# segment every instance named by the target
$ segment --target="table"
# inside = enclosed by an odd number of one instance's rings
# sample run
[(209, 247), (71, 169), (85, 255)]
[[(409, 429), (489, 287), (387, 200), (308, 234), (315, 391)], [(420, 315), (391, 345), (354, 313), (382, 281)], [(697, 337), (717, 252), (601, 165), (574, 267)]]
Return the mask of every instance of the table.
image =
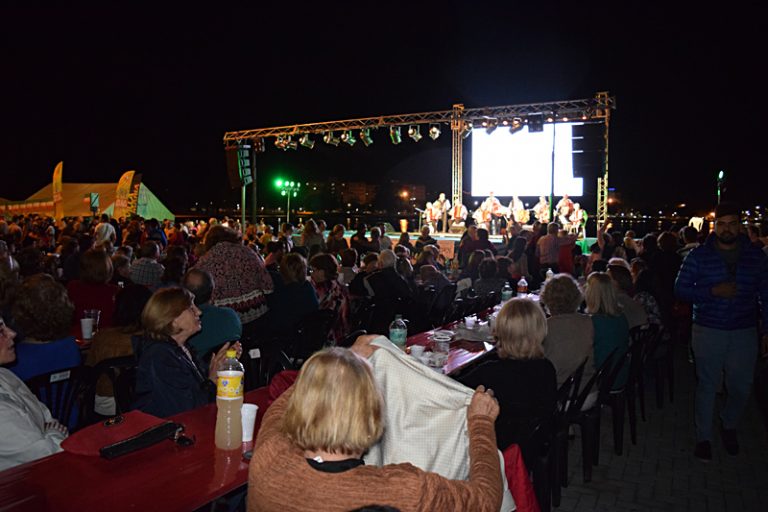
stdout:
[[(112, 512), (154, 510), (187, 512), (199, 508), (245, 484), (248, 476), (248, 462), (242, 458), (242, 453), (252, 448), (252, 443), (243, 443), (240, 450), (225, 452), (215, 448), (214, 439), (216, 404), (209, 405), (168, 418), (184, 425), (188, 436), (195, 435), (196, 443), (189, 447), (180, 447), (170, 441), (164, 441), (153, 446), (110, 461), (97, 457), (91, 457), (63, 452), (0, 472), (0, 510), (29, 511), (77, 511), (108, 510)], [(266, 387), (246, 393), (244, 402), (257, 404), (259, 408), (255, 428), (257, 432), (268, 405), (268, 391)]]
[[(444, 374), (449, 375), (461, 369), (483, 355), (495, 349), (491, 343), (477, 342), (467, 343), (462, 340), (453, 340), (450, 344), (450, 349), (447, 362), (443, 369)], [(454, 330), (460, 322), (454, 322), (437, 329), (431, 330), (411, 336), (406, 341), (406, 346), (417, 345), (430, 346), (432, 342), (429, 337), (438, 330)]]

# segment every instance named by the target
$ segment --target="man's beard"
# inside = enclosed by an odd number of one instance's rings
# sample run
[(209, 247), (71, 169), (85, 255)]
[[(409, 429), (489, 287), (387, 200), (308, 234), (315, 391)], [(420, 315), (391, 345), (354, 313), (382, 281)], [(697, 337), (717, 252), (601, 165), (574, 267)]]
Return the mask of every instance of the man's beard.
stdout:
[(716, 237), (719, 242), (724, 245), (732, 245), (736, 242), (737, 238), (737, 236), (733, 234), (729, 233), (725, 233), (727, 234), (720, 235), (716, 234)]

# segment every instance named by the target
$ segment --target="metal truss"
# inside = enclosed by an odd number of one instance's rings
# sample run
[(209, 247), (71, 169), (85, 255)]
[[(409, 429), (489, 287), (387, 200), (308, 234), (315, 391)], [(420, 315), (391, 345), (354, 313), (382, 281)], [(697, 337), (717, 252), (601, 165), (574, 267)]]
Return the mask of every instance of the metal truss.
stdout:
[[(594, 98), (553, 102), (463, 109), (460, 113), (460, 120), (474, 124), (492, 119), (501, 121), (517, 118), (523, 119), (534, 114), (540, 114), (552, 118), (553, 122), (570, 121), (578, 119), (595, 121), (605, 119), (608, 111), (615, 108), (615, 99), (606, 93), (598, 93)], [(294, 136), (307, 133), (316, 134), (331, 131), (342, 131), (420, 124), (450, 124), (455, 118), (456, 111), (453, 109), (441, 111), (381, 116), (337, 121), (293, 125), (228, 132), (224, 134), (224, 142), (228, 146), (245, 139)]]

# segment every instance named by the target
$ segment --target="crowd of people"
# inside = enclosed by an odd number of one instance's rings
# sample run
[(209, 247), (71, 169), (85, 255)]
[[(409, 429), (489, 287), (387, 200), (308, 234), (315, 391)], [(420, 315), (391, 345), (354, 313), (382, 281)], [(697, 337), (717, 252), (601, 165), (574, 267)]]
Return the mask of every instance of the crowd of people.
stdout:
[[(723, 417), (731, 451), (751, 380), (733, 376), (728, 357), (710, 353), (720, 330), (745, 329), (743, 340), (755, 338), (754, 353), (738, 355), (739, 368), (755, 362), (757, 296), (768, 302), (765, 233), (749, 228), (741, 235), (739, 212), (722, 207), (708, 239), (691, 227), (637, 237), (604, 225), (586, 255), (574, 235), (553, 222), (524, 226), (512, 222), (500, 243), (492, 243), (487, 229), (469, 224), (454, 251), (443, 252), (427, 226), (414, 241), (405, 233), (390, 237), (385, 226), (360, 224), (348, 240), (343, 226), (309, 219), (301, 227), (284, 223), (276, 229), (261, 222), (244, 226), (230, 219), (182, 223), (152, 219), (72, 218), (58, 222), (36, 215), (0, 220), (0, 421), (14, 432), (0, 438), (0, 470), (57, 451), (70, 426), (57, 421), (22, 383), (32, 377), (83, 363), (92, 366), (107, 358), (133, 354), (138, 359), (135, 408), (163, 418), (213, 401), (217, 365), (231, 346), (240, 354), (242, 337), (287, 338), (303, 320), (321, 310), (331, 311), (334, 318), (323, 345), (336, 346), (363, 323), (367, 304), (395, 304), (413, 326), (423, 325), (425, 296), (433, 297), (449, 286), (454, 299), (496, 296), (526, 280), (530, 290), (539, 290), (539, 303), (523, 297), (505, 302), (495, 323), (496, 355), (459, 378), (464, 385), (477, 390), (468, 409), (472, 477), (462, 485), (415, 471), (392, 468), (364, 469), (356, 461), (382, 434), (382, 398), (369, 368), (341, 347), (323, 350), (308, 359), (296, 385), (269, 410), (254, 458), (255, 466), (280, 460), (287, 479), (275, 480), (250, 472), (260, 499), (277, 509), (289, 482), (326, 482), (325, 473), (346, 475), (326, 485), (351, 505), (359, 505), (368, 480), (387, 476), (401, 493), (396, 503), (408, 508), (417, 495), (455, 506), (498, 511), (500, 495), (497, 453), (483, 444), (491, 437), (499, 451), (522, 440), (514, 426), (520, 417), (532, 417), (554, 408), (557, 389), (585, 359), (584, 384), (612, 352), (629, 348), (630, 331), (653, 323), (665, 329), (668, 343), (687, 343), (692, 334), (698, 367), (706, 368), (705, 389), (697, 394), (697, 433), (700, 443), (710, 442), (714, 385), (718, 370), (727, 367), (729, 389), (740, 390)], [(99, 327), (82, 361), (80, 320), (86, 310), (100, 310)], [(333, 399), (324, 412), (305, 402), (308, 396), (342, 397), (351, 385), (363, 391), (348, 405)], [(113, 415), (116, 403), (106, 381), (97, 386), (96, 413)], [(724, 263), (725, 273), (702, 290), (700, 273)], [(365, 358), (373, 354), (369, 339), (352, 349)], [(346, 410), (365, 411), (366, 418), (346, 415)], [(327, 437), (340, 428), (349, 438)], [(614, 385), (621, 388), (627, 376), (623, 373)], [(300, 464), (301, 459), (318, 460), (317, 464)]]

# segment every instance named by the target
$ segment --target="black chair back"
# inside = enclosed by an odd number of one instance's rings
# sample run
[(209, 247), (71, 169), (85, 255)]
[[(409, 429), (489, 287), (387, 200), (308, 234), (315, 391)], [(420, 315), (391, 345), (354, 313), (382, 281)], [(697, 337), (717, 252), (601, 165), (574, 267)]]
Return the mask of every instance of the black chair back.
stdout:
[(452, 283), (444, 286), (435, 296), (430, 306), (428, 315), (430, 323), (434, 327), (441, 326), (451, 321), (448, 317), (455, 297), (457, 288), (456, 284)]
[(93, 367), (94, 378), (97, 384), (101, 379), (107, 379), (111, 384), (116, 404), (116, 414), (121, 414), (130, 411), (135, 398), (136, 375), (138, 363), (134, 355), (105, 359)]
[[(53, 417), (73, 431), (91, 423), (94, 417), (95, 381), (92, 368), (85, 366), (77, 366), (49, 372), (29, 379), (26, 383), (29, 388), (49, 409)], [(77, 418), (72, 417), (76, 406), (77, 408)]]
[(570, 418), (579, 414), (587, 398), (592, 392), (596, 385), (604, 381), (604, 377), (610, 370), (612, 361), (618, 349), (614, 349), (609, 355), (587, 383), (578, 393), (576, 400), (571, 401), (567, 413)]

